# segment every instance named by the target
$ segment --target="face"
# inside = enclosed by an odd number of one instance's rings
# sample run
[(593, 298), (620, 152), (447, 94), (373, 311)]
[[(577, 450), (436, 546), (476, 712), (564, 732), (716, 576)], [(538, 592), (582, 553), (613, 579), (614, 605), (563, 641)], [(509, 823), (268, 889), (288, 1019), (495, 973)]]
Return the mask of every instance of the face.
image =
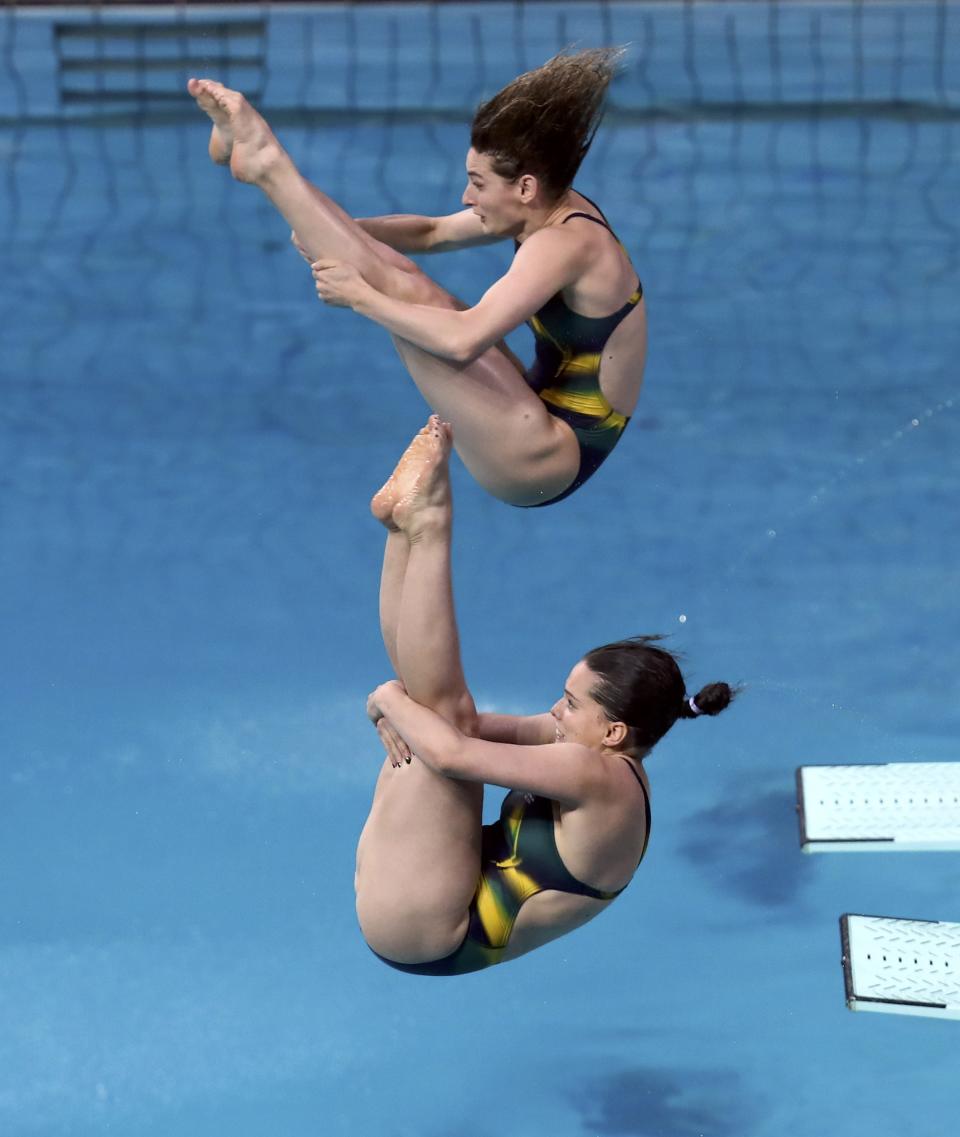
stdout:
[(582, 659), (570, 673), (567, 679), (562, 697), (555, 703), (550, 712), (556, 721), (556, 740), (579, 743), (596, 749), (605, 745), (605, 739), (612, 725), (603, 710), (590, 693), (598, 683), (598, 677)]
[(490, 157), (471, 148), (466, 158), (467, 185), (462, 197), (462, 203), (471, 209), (479, 217), (486, 233), (507, 235), (520, 229), (523, 220), (520, 182), (511, 182), (494, 172)]

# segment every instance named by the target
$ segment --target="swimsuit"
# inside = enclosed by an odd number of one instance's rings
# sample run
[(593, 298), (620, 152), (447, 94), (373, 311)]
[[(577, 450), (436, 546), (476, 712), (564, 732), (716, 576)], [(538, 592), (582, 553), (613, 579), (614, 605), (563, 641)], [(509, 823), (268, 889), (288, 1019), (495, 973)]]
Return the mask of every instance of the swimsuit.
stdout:
[[(541, 796), (512, 791), (504, 798), (499, 821), (482, 827), (481, 874), (469, 910), (469, 922), (464, 940), (454, 952), (438, 960), (409, 964), (401, 963), (379, 956), (385, 963), (398, 970), (414, 974), (438, 976), (457, 975), (479, 970), (500, 963), (519, 911), (525, 901), (541, 891), (552, 890), (604, 900), (614, 900), (624, 889), (604, 891), (578, 881), (564, 865), (556, 845), (552, 800)], [(643, 790), (646, 821), (646, 834), (640, 861), (646, 852), (651, 820), (649, 797), (639, 774), (628, 760), (624, 758)]]
[[(589, 317), (570, 310), (559, 291), (527, 322), (535, 338), (535, 359), (524, 379), (543, 402), (549, 413), (567, 423), (575, 434), (580, 450), (579, 468), (572, 484), (548, 501), (534, 503), (537, 507), (558, 502), (573, 493), (596, 471), (616, 444), (630, 419), (614, 411), (600, 389), (599, 376), (603, 351), (615, 329), (634, 309), (644, 294), (639, 279), (635, 291), (618, 311), (606, 317)], [(560, 224), (578, 216), (605, 227), (613, 235), (608, 222), (584, 212), (572, 212)]]

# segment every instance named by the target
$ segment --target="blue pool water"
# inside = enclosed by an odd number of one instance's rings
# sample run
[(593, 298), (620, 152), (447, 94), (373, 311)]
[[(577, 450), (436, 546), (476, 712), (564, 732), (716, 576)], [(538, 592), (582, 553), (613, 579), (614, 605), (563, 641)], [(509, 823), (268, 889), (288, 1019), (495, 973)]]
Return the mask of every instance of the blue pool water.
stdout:
[[(652, 354), (639, 411), (614, 456), (584, 490), (551, 510), (514, 511), (484, 496), (457, 467), (456, 582), (468, 676), (483, 706), (525, 712), (544, 708), (581, 652), (620, 634), (662, 630), (685, 655), (692, 687), (719, 677), (747, 685), (721, 720), (680, 725), (649, 761), (655, 822), (649, 856), (627, 895), (590, 926), (511, 965), (446, 983), (385, 970), (363, 947), (352, 913), (352, 858), (380, 757), (363, 712), (365, 693), (388, 674), (376, 620), (381, 537), (366, 504), (426, 412), (381, 332), (350, 313), (323, 309), (267, 202), (207, 162), (205, 123), (179, 105), (56, 108), (50, 13), (2, 11), (5, 106), (0, 132), (3, 332), (0, 380), (0, 1131), (13, 1137), (257, 1137), (271, 1135), (728, 1137), (948, 1134), (957, 1118), (956, 1023), (847, 1012), (836, 919), (845, 911), (960, 921), (960, 860), (950, 854), (802, 858), (796, 833), (793, 770), (807, 763), (956, 760), (960, 721), (958, 573), (958, 136), (954, 5), (695, 4), (560, 5), (564, 27), (539, 6), (286, 10), (270, 14), (274, 67), (262, 93), (292, 154), (355, 214), (456, 208), (467, 121), (435, 110), (469, 101), (565, 42), (632, 41), (632, 63), (578, 184), (600, 202), (634, 257), (648, 294)], [(430, 260), (428, 269), (470, 301), (503, 269), (508, 254), (495, 249)], [(429, 44), (455, 63), (489, 40), (521, 46), (478, 71), (444, 64), (423, 115), (375, 112), (417, 105)]]

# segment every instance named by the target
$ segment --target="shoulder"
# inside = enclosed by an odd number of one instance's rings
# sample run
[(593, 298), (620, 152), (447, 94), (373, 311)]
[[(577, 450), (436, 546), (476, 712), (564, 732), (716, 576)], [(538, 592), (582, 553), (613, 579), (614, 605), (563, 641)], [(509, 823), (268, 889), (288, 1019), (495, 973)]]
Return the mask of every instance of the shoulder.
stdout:
[(584, 799), (599, 799), (619, 796), (622, 792), (618, 760), (597, 750), (579, 743), (565, 741), (549, 743), (549, 748), (556, 761), (563, 763), (576, 772)]
[(518, 252), (536, 250), (538, 255), (547, 249), (572, 249), (584, 243), (589, 235), (585, 227), (577, 227), (573, 225), (560, 223), (548, 225), (536, 230), (525, 238), (518, 246)]
[(582, 767), (582, 780), (579, 785), (580, 792), (576, 801), (557, 803), (563, 812), (591, 818), (603, 824), (618, 825), (622, 822), (634, 827), (650, 812), (650, 790), (644, 773), (638, 780), (625, 766), (619, 755), (599, 753), (585, 749), (591, 760), (590, 765)]
[(513, 265), (541, 272), (555, 273), (560, 270), (564, 275), (577, 274), (590, 264), (593, 245), (590, 234), (584, 231), (580, 231), (572, 226), (550, 225), (529, 234), (517, 247)]

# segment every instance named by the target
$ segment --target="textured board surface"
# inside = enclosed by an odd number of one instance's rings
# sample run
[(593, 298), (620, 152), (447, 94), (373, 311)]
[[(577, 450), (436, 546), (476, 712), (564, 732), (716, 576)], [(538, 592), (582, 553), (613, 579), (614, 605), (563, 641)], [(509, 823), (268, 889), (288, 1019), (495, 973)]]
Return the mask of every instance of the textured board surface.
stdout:
[(904, 763), (799, 767), (796, 774), (801, 846), (805, 852), (944, 850), (960, 850), (960, 763)]
[(846, 998), (849, 1009), (960, 1019), (960, 924), (897, 918), (846, 914), (840, 918)]

